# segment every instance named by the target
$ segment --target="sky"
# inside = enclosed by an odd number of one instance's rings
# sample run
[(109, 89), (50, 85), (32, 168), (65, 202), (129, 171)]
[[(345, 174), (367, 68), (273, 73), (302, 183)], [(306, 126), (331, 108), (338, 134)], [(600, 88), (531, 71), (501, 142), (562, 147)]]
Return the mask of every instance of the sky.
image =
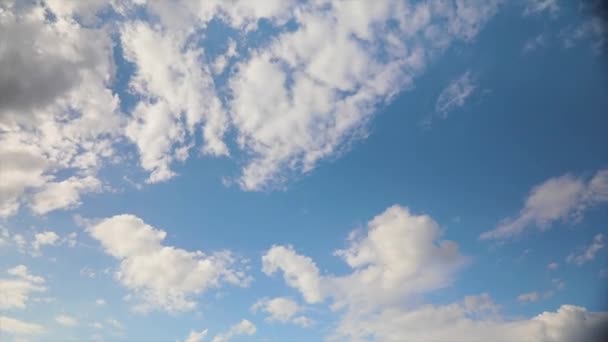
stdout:
[(0, 341), (504, 341), (557, 342), (599, 340), (608, 324), (608, 147), (608, 9), (603, 1), (529, 0), (344, 0), (199, 1), (195, 0), (0, 0)]

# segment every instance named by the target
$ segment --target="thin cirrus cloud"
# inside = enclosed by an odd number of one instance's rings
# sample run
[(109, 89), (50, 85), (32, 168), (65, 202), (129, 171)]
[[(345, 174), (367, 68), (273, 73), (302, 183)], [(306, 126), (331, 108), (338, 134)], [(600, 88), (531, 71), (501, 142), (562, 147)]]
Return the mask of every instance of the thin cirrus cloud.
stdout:
[(442, 91), (438, 97), (435, 106), (435, 110), (442, 118), (446, 119), (450, 112), (465, 105), (466, 101), (472, 96), (477, 88), (470, 70), (465, 72), (465, 73), (450, 82)]
[(578, 177), (569, 174), (549, 179), (531, 190), (526, 198), (524, 207), (516, 217), (504, 219), (495, 229), (480, 234), (480, 240), (498, 240), (511, 238), (523, 233), (527, 228), (536, 227), (541, 230), (549, 229), (554, 222), (561, 220), (580, 219), (588, 208), (608, 201), (608, 170), (598, 170), (591, 178)]
[(572, 263), (578, 265), (582, 265), (595, 259), (598, 252), (605, 247), (605, 236), (602, 234), (597, 234), (593, 239), (592, 243), (588, 246), (579, 250), (568, 255), (567, 259), (566, 259), (568, 263)]

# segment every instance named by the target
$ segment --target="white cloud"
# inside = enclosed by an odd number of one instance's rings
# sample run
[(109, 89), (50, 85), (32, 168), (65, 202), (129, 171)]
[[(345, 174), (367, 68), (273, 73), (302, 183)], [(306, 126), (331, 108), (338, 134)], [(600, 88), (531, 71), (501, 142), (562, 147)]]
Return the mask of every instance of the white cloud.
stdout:
[(313, 321), (308, 317), (297, 314), (303, 311), (303, 308), (299, 306), (297, 302), (292, 299), (285, 297), (277, 297), (272, 299), (266, 298), (261, 299), (252, 306), (252, 310), (255, 312), (261, 310), (269, 315), (266, 320), (270, 322), (277, 321), (283, 323), (291, 322), (292, 323), (303, 327), (307, 327), (313, 324)]
[(438, 97), (435, 106), (436, 112), (443, 118), (447, 118), (448, 114), (452, 111), (463, 106), (469, 97), (473, 94), (477, 87), (474, 83), (470, 71), (466, 71), (465, 73), (450, 82), (442, 91)]
[(583, 216), (585, 210), (592, 206), (608, 201), (608, 170), (599, 170), (590, 180), (568, 174), (548, 180), (532, 189), (526, 199), (524, 207), (517, 217), (503, 220), (495, 229), (485, 232), (479, 237), (483, 240), (498, 239), (506, 239), (520, 234), (532, 225), (536, 226), (541, 230), (549, 229), (552, 223), (558, 220), (579, 219)]
[(95, 304), (99, 306), (103, 306), (106, 305), (106, 301), (103, 299), (96, 299), (95, 302)]
[(288, 285), (299, 290), (307, 302), (316, 303), (327, 297), (333, 297), (333, 308), (347, 308), (352, 311), (367, 311), (379, 306), (402, 301), (408, 297), (444, 287), (451, 283), (454, 272), (464, 265), (466, 258), (459, 253), (458, 247), (454, 242), (440, 239), (441, 232), (436, 222), (427, 215), (413, 215), (406, 207), (392, 206), (371, 220), (365, 232), (354, 232), (349, 239), (350, 244), (347, 249), (337, 251), (336, 255), (342, 258), (354, 271), (344, 276), (329, 275), (320, 275), (317, 267), (310, 258), (297, 254), (292, 247), (273, 246), (262, 258), (264, 272), (269, 275), (280, 269)]
[(126, 134), (137, 146), (140, 152), (141, 166), (151, 173), (148, 182), (164, 181), (174, 176), (171, 165), (175, 159), (182, 160), (186, 158), (197, 127), (204, 122), (203, 135), (205, 143), (203, 150), (207, 153), (215, 155), (225, 155), (229, 153), (222, 137), (227, 127), (227, 119), (215, 92), (209, 67), (199, 62), (204, 59), (203, 50), (186, 45), (185, 38), (177, 32), (159, 30), (143, 22), (126, 23), (121, 30), (121, 40), (126, 58), (137, 66), (136, 73), (130, 81), (130, 87), (144, 98), (134, 108), (133, 118), (126, 127)]
[(60, 238), (58, 234), (52, 231), (43, 231), (45, 232), (36, 233), (33, 240), (31, 244), (32, 246), (32, 252), (35, 256), (40, 254), (40, 249), (44, 246), (50, 246), (55, 245), (59, 242)]
[(31, 294), (39, 292), (43, 292), (47, 289), (43, 285), (45, 281), (42, 277), (31, 275), (25, 265), (19, 265), (6, 271), (7, 273), (14, 277), (8, 279), (0, 278), (0, 292), (3, 296), (0, 296), (0, 309), (4, 310), (7, 309), (16, 308), (21, 309), (26, 308), (27, 303), (30, 299)]
[(584, 19), (580, 24), (567, 27), (560, 32), (560, 36), (566, 48), (572, 48), (582, 41), (587, 41), (591, 42), (593, 50), (598, 54), (604, 53), (606, 45), (606, 39), (608, 32), (608, 19), (606, 16), (606, 11), (605, 4), (601, 1), (586, 1), (580, 5)]
[(34, 335), (43, 333), (45, 331), (44, 327), (38, 324), (27, 322), (22, 321), (17, 319), (5, 316), (0, 316), (0, 334), (6, 333), (14, 335)]
[(579, 251), (570, 254), (567, 258), (567, 262), (576, 264), (581, 265), (588, 262), (593, 260), (598, 252), (605, 247), (605, 236), (602, 234), (598, 234), (593, 238), (593, 242), (587, 247)]
[(529, 319), (507, 320), (500, 317), (492, 317), (476, 318), (471, 316), (460, 303), (441, 305), (442, 306), (426, 305), (413, 310), (405, 310), (394, 308), (387, 309), (376, 315), (366, 317), (364, 321), (347, 319), (341, 322), (336, 333), (333, 337), (337, 340), (356, 340), (371, 339), (377, 341), (463, 341), (479, 342), (486, 341), (509, 342), (515, 341), (534, 342), (538, 341), (553, 342), (586, 341), (599, 341), (603, 335), (603, 330), (608, 320), (608, 313), (599, 313), (589, 312), (583, 308), (569, 305), (563, 305), (555, 312), (545, 312)]
[(191, 252), (171, 246), (166, 246), (162, 244), (167, 232), (152, 227), (136, 216), (130, 215), (118, 215), (102, 220), (86, 229), (92, 237), (99, 240), (107, 254), (121, 261), (115, 277), (120, 283), (131, 290), (139, 301), (135, 308), (139, 310), (163, 309), (171, 312), (193, 310), (196, 305), (195, 296), (226, 283), (242, 286), (248, 285), (249, 279), (241, 270), (236, 269), (236, 258), (228, 251), (224, 251), (207, 254), (200, 251)]
[(307, 302), (312, 303), (320, 302), (322, 299), (319, 271), (314, 262), (310, 258), (297, 254), (291, 246), (274, 246), (268, 250), (262, 258), (263, 272), (269, 276), (279, 270), (283, 272), (284, 279), (288, 285), (299, 290)]
[[(0, 77), (0, 131), (0, 158), (4, 161), (0, 167), (0, 216), (9, 216), (15, 214), (23, 203), (28, 203), (41, 213), (63, 208), (70, 208), (78, 205), (80, 191), (91, 191), (90, 187), (75, 186), (76, 180), (88, 180), (95, 176), (101, 161), (112, 155), (111, 141), (118, 132), (120, 120), (117, 114), (119, 101), (109, 87), (113, 70), (111, 39), (105, 27), (85, 28), (70, 16), (52, 12), (58, 7), (55, 2), (17, 2), (9, 0), (0, 3), (0, 38), (5, 46), (0, 53), (0, 68), (4, 71)], [(56, 178), (60, 171), (68, 175), (63, 181)], [(47, 20), (47, 14), (56, 14), (53, 20)], [(62, 194), (58, 189), (67, 190)]]
[[(367, 2), (363, 1), (343, 1), (305, 5), (295, 17), (299, 29), (281, 34), (269, 46), (255, 52), (249, 60), (238, 64), (238, 70), (229, 81), (233, 97), (229, 104), (232, 121), (237, 130), (239, 146), (253, 156), (243, 170), (240, 181), (243, 189), (254, 190), (283, 181), (288, 172), (307, 172), (313, 169), (318, 161), (333, 154), (348, 141), (361, 135), (375, 110), (403, 89), (411, 86), (414, 78), (421, 73), (433, 56), (437, 55), (454, 40), (471, 40), (481, 27), (496, 12), (499, 1), (422, 2), (413, 5), (400, 1)], [(390, 30), (388, 22), (396, 23)]]
[(554, 15), (559, 11), (559, 5), (557, 4), (557, 0), (526, 0), (527, 2), (526, 6), (524, 10), (524, 15), (541, 14), (539, 13), (548, 12)]
[(548, 264), (547, 267), (550, 270), (555, 270), (559, 268), (559, 264), (555, 262), (552, 262)]
[(77, 319), (71, 316), (66, 315), (62, 314), (55, 317), (55, 321), (61, 325), (68, 327), (74, 327), (78, 325), (78, 323)]
[(226, 342), (230, 341), (233, 337), (241, 335), (248, 335), (250, 336), (256, 333), (256, 328), (254, 324), (249, 321), (244, 319), (239, 323), (233, 326), (226, 332), (218, 334), (212, 339), (212, 342)]
[(208, 330), (207, 329), (200, 331), (196, 331), (192, 330), (189, 334), (184, 341), (185, 342), (202, 342), (206, 336), (208, 332)]
[(98, 191), (101, 189), (101, 182), (93, 176), (87, 176), (82, 178), (72, 177), (59, 182), (49, 182), (44, 185), (41, 190), (35, 193), (30, 204), (33, 212), (37, 214), (45, 214), (51, 211), (62, 208), (72, 208), (80, 205), (80, 195), (85, 192)]
[(540, 294), (539, 296), (538, 292), (528, 292), (530, 293), (525, 293), (518, 295), (517, 300), (522, 303), (529, 303), (538, 301), (540, 298)]
[[(593, 313), (577, 306), (564, 305), (556, 312), (546, 312), (530, 319), (505, 319), (500, 312), (500, 308), (487, 293), (475, 296), (467, 296), (460, 302), (442, 305), (421, 304), (420, 296), (449, 285), (458, 269), (467, 261), (458, 251), (457, 245), (450, 241), (440, 240), (441, 232), (435, 222), (427, 215), (412, 215), (407, 208), (393, 206), (370, 221), (365, 232), (353, 232), (349, 238), (350, 246), (335, 253), (341, 257), (353, 268), (353, 272), (343, 276), (321, 275), (312, 259), (296, 254), (293, 248), (274, 246), (264, 257), (273, 252), (274, 258), (262, 260), (265, 268), (269, 262), (277, 269), (287, 269), (285, 279), (287, 285), (300, 291), (305, 299), (310, 293), (310, 286), (302, 286), (299, 278), (315, 279), (316, 288), (320, 289), (318, 298), (331, 298), (330, 308), (343, 312), (337, 325), (329, 340), (420, 341), (462, 340), (470, 341), (564, 341), (577, 340), (599, 336), (600, 328), (608, 322), (608, 313)], [(520, 295), (520, 301), (538, 300), (541, 296), (537, 293)], [(552, 282), (557, 290), (563, 289), (564, 283), (556, 278)], [(553, 289), (542, 294), (546, 298), (554, 293)], [(277, 260), (282, 260), (283, 265), (276, 264)]]

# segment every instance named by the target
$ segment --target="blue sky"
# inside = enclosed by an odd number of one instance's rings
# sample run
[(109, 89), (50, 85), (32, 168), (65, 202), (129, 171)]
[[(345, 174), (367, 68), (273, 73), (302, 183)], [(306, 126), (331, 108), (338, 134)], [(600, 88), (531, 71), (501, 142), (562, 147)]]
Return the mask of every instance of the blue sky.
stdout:
[(523, 0), (519, 1), (232, 1), (49, 1), (8, 1), (0, 5), (0, 134), (0, 340), (31, 341), (441, 341), (484, 341), (498, 337), (508, 341), (566, 341), (598, 338), (601, 326), (606, 323), (606, 235), (608, 191), (606, 39), (608, 27), (600, 1)]

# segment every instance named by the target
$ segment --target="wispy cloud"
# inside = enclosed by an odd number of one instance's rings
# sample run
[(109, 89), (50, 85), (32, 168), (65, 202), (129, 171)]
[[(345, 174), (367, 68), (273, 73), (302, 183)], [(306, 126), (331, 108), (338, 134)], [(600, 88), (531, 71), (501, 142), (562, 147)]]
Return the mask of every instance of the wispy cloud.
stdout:
[(447, 118), (450, 112), (463, 106), (477, 88), (470, 71), (466, 71), (460, 76), (449, 83), (442, 91), (438, 97), (435, 106), (436, 113), (442, 118)]

